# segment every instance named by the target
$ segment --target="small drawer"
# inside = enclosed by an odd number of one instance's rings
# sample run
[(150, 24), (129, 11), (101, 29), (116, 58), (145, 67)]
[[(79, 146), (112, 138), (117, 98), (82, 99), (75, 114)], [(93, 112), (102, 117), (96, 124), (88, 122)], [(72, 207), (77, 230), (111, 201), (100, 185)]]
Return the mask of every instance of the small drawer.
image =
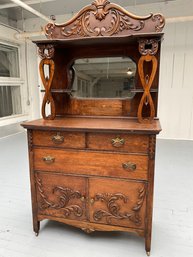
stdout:
[(51, 147), (68, 148), (72, 148), (81, 149), (85, 148), (85, 135), (84, 133), (76, 132), (71, 133), (71, 132), (50, 131), (42, 131), (36, 130), (38, 131), (33, 131), (33, 144), (37, 146), (47, 146)]
[(103, 176), (107, 176), (123, 178), (140, 179), (147, 180), (148, 161), (148, 157), (144, 155), (131, 155), (122, 153), (118, 154), (112, 153), (88, 152), (82, 151), (64, 150), (39, 149), (34, 149), (34, 170), (45, 171), (60, 172), (68, 174), (75, 174)]
[(138, 135), (120, 134), (108, 133), (104, 134), (96, 133), (89, 133), (87, 137), (87, 145), (89, 149), (101, 150), (120, 151), (131, 153), (148, 153), (148, 147), (149, 143), (148, 136), (142, 135)]

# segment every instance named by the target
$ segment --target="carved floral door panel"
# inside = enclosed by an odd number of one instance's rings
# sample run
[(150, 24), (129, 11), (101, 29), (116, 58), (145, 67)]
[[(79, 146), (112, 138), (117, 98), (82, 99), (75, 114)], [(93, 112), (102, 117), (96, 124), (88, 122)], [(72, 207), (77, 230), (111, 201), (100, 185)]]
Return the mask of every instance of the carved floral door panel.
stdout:
[(48, 174), (39, 172), (35, 173), (36, 189), (37, 193), (38, 207), (38, 212), (39, 214), (52, 216), (71, 219), (82, 220), (87, 220), (86, 213), (86, 179), (78, 177), (65, 176), (61, 174)]
[(98, 179), (90, 178), (89, 181), (89, 216), (91, 222), (122, 226), (131, 227), (142, 229), (146, 228), (145, 227), (145, 217), (146, 195), (146, 183), (142, 182), (138, 182), (126, 181), (111, 179)]

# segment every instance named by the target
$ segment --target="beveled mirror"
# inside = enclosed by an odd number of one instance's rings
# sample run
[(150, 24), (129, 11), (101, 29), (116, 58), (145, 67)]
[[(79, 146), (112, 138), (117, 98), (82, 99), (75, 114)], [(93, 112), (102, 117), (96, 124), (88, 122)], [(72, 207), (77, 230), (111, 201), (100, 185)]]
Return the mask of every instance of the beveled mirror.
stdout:
[(73, 66), (75, 72), (75, 76), (72, 89), (73, 93), (72, 96), (76, 98), (132, 98), (134, 95), (135, 85), (136, 65), (134, 61), (128, 57), (104, 57), (102, 58), (88, 58), (80, 59), (76, 60)]

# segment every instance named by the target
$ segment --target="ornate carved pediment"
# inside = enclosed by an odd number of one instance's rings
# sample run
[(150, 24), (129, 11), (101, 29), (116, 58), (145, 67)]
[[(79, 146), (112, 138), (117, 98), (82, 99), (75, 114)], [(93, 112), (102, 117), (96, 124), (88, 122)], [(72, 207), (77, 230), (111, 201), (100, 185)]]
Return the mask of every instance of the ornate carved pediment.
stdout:
[(137, 16), (130, 13), (121, 7), (115, 4), (111, 4), (108, 0), (94, 0), (91, 5), (87, 6), (80, 11), (76, 16), (67, 22), (63, 24), (57, 24), (51, 23), (47, 24), (45, 29), (47, 38), (52, 39), (58, 39), (79, 38), (92, 37), (127, 36), (140, 33), (148, 33), (161, 32), (165, 24), (165, 18), (160, 14), (151, 14), (147, 16)]

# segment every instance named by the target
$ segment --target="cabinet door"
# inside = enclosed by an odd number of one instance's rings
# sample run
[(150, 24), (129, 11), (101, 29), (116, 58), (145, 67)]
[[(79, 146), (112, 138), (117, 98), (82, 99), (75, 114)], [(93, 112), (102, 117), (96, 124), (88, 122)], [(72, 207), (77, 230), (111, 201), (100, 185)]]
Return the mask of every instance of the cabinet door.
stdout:
[(70, 176), (65, 176), (61, 174), (56, 174), (36, 172), (35, 175), (36, 187), (38, 206), (38, 213), (42, 215), (46, 215), (51, 216), (71, 219), (86, 220), (86, 179), (78, 177)]
[(90, 178), (89, 181), (89, 216), (91, 222), (122, 226), (144, 229), (145, 225), (145, 217), (146, 195), (146, 183), (143, 182), (127, 181), (112, 179), (98, 179)]

